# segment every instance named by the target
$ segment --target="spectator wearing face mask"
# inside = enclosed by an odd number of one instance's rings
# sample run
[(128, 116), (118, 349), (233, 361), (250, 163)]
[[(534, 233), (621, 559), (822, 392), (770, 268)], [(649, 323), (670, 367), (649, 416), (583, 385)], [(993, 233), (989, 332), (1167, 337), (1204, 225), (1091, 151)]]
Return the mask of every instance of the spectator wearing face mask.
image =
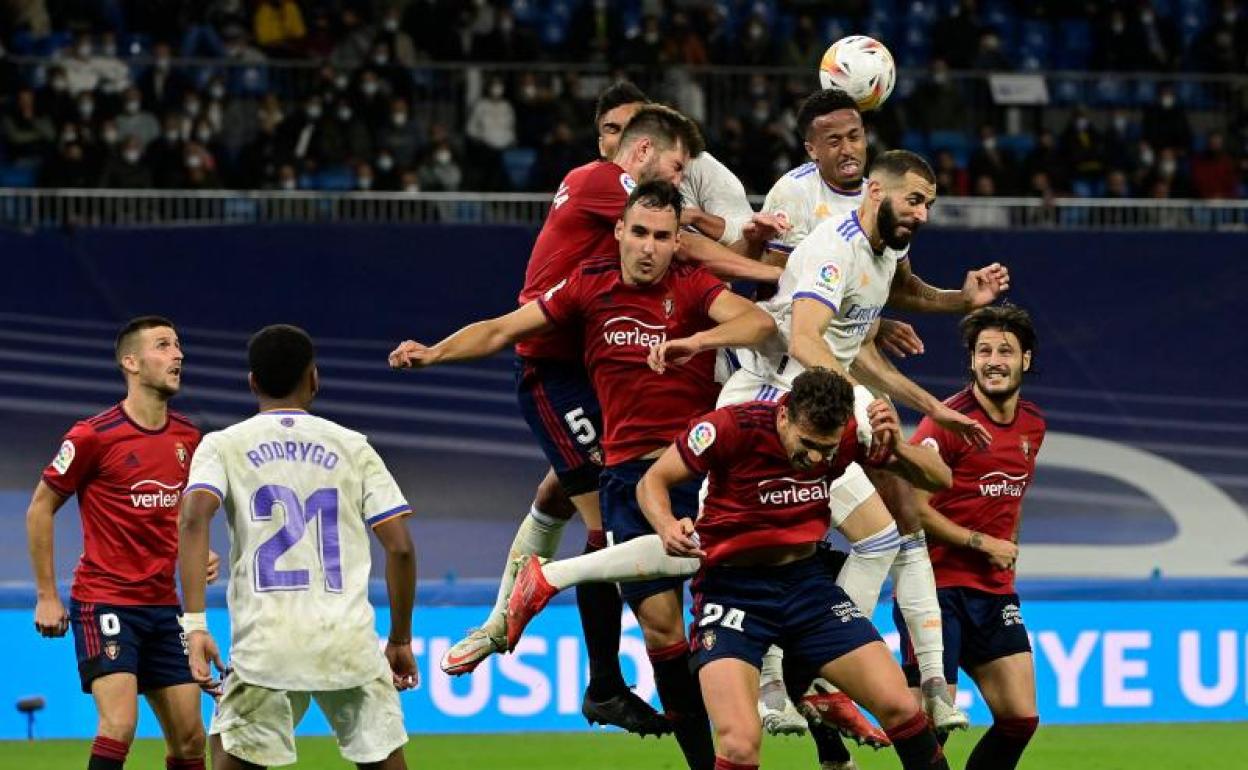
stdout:
[(390, 153), (400, 167), (409, 168), (414, 166), (423, 144), (423, 137), (418, 123), (412, 115), (407, 100), (397, 97), (390, 102), (390, 110), (385, 120), (376, 130), (376, 147), (378, 151), (384, 150)]
[(380, 77), (378, 73), (370, 67), (361, 71), (354, 101), (354, 106), (357, 114), (371, 127), (381, 126), (390, 114), (391, 101), (393, 97), (388, 83)]
[(397, 165), (393, 156), (389, 151), (381, 150), (376, 156), (372, 164), (374, 171), (374, 189), (381, 191), (398, 191), (400, 187), (400, 169)]
[(286, 191), (294, 191), (300, 189), (300, 183), (297, 171), (293, 165), (289, 164), (282, 164), (277, 171), (276, 176), (271, 185), (271, 189)]
[(400, 177), (400, 191), (407, 193), (416, 193), (420, 192), (419, 178), (417, 172), (413, 170), (405, 170)]
[(379, 43), (385, 44), (397, 66), (408, 68), (415, 66), (418, 62), (429, 58), (424, 52), (418, 52), (411, 36), (401, 28), (401, 13), (399, 8), (391, 6), (383, 13), (373, 41), (374, 46)]
[(151, 170), (143, 158), (143, 146), (138, 138), (131, 136), (123, 141), (121, 145), (105, 159), (97, 186), (109, 189), (151, 189), (154, 185), (154, 178)]
[(422, 190), (433, 192), (454, 192), (459, 190), (462, 183), (463, 176), (460, 168), (453, 155), (449, 144), (444, 141), (434, 146), (426, 159), (418, 169), (419, 184)]
[(88, 188), (93, 186), (97, 178), (97, 174), (88, 157), (86, 150), (71, 126), (67, 126), (62, 132), (56, 151), (50, 160), (41, 168), (40, 185), (47, 188)]
[(325, 117), (323, 113), (323, 106), (319, 96), (313, 96), (306, 99), (301, 107), (285, 118), (278, 131), (278, 142), (282, 159), (299, 164), (317, 160), (316, 153), (320, 146), (320, 135), (324, 128)]
[(115, 51), (110, 55), (102, 51), (98, 51), (87, 33), (79, 33), (75, 35), (68, 57), (64, 57), (62, 66), (66, 77), (69, 93), (74, 95), (99, 89), (112, 93), (118, 93), (129, 85), (129, 69), (115, 56)]
[(118, 130), (123, 137), (133, 137), (139, 140), (142, 148), (146, 148), (147, 144), (156, 138), (160, 132), (160, 126), (155, 116), (149, 111), (144, 108), (141, 91), (137, 88), (131, 87), (123, 93), (121, 111), (115, 119)]
[(1191, 180), (1194, 191), (1198, 197), (1206, 199), (1233, 199), (1238, 197), (1240, 180), (1239, 173), (1235, 159), (1226, 149), (1223, 134), (1215, 131), (1208, 134), (1205, 150), (1194, 155), (1191, 161)]
[(370, 164), (366, 162), (359, 162), (354, 169), (354, 187), (357, 192), (370, 192), (376, 190), (376, 181), (374, 172)]
[(980, 36), (977, 52), (972, 62), (972, 69), (982, 71), (1007, 71), (1013, 69), (1013, 65), (1001, 50), (1000, 36), (994, 30), (987, 30)]
[(943, 59), (933, 59), (930, 66), (928, 79), (918, 85), (909, 101), (917, 128), (927, 132), (945, 130), (964, 130), (967, 111), (967, 105), (956, 84), (951, 81), (948, 64)]
[(740, 42), (741, 59), (739, 63), (751, 66), (771, 66), (775, 58), (770, 33), (764, 20), (761, 16), (756, 15), (751, 17), (744, 26)]
[(334, 107), (332, 115), (325, 121), (317, 141), (316, 156), (322, 164), (341, 164), (369, 158), (374, 153), (371, 133), (365, 123), (357, 118), (350, 103), (341, 99)]
[(215, 160), (207, 148), (197, 142), (192, 141), (186, 143), (184, 147), (183, 164), (183, 173), (180, 186), (182, 189), (197, 190), (216, 190), (222, 188), (221, 180), (216, 168)]
[(1011, 152), (999, 146), (994, 126), (985, 125), (980, 128), (980, 141), (969, 160), (968, 171), (971, 178), (977, 180), (983, 177), (990, 178), (996, 195), (1012, 195), (1018, 186), (1015, 177), (1016, 160)]
[(278, 139), (278, 128), (282, 121), (282, 116), (275, 99), (270, 103), (261, 103), (256, 110), (257, 133), (247, 145), (240, 152), (231, 181), (231, 186), (240, 189), (258, 189), (264, 187), (272, 187), (277, 177), (277, 173), (283, 159)]
[(1104, 139), (1102, 133), (1091, 121), (1086, 108), (1081, 106), (1076, 108), (1073, 118), (1061, 137), (1059, 144), (1060, 154), (1068, 165), (1073, 180), (1094, 184), (1102, 180), (1106, 169)]
[(368, 67), (377, 74), (384, 85), (384, 91), (387, 96), (396, 96), (410, 97), (412, 88), (412, 79), (409, 70), (397, 63), (388, 43), (383, 40), (379, 40), (373, 43), (369, 56)]
[(1143, 120), (1143, 136), (1155, 149), (1172, 148), (1185, 153), (1192, 143), (1192, 133), (1186, 112), (1178, 105), (1174, 87), (1167, 85), (1160, 89), (1156, 104), (1145, 109)]
[(470, 166), (480, 170), (482, 189), (493, 190), (503, 189), (505, 185), (501, 164), (501, 152), (515, 145), (515, 109), (506, 98), (503, 80), (494, 76), (488, 83), (485, 94), (473, 104), (464, 133), (469, 138)]

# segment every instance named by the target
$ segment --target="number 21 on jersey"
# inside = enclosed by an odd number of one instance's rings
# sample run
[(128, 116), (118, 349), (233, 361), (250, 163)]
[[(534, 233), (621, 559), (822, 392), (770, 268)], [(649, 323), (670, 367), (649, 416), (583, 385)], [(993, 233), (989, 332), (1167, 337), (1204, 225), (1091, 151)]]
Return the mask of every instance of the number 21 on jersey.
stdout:
[(252, 497), (251, 521), (268, 522), (276, 516), (284, 516), (283, 527), (259, 546), (254, 555), (254, 587), (257, 592), (309, 590), (311, 584), (309, 569), (280, 569), (275, 565), (279, 558), (297, 544), (305, 535), (308, 523), (316, 519), (319, 556), (326, 590), (335, 593), (341, 592), (343, 587), (338, 528), (338, 489), (324, 488), (317, 490), (302, 501), (294, 490), (281, 485), (266, 485), (258, 489)]

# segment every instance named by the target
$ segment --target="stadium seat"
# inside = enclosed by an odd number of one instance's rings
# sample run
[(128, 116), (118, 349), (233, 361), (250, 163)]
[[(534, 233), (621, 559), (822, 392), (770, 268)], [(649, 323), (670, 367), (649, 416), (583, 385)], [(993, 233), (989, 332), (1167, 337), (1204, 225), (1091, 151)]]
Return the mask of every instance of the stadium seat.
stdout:
[(1035, 137), (1028, 133), (1015, 133), (1011, 134), (998, 135), (997, 139), (999, 146), (1004, 150), (1008, 150), (1020, 161), (1034, 149), (1035, 145)]
[(12, 165), (10, 166), (0, 166), (0, 187), (29, 188), (36, 186), (38, 174), (38, 165)]
[(36, 40), (33, 52), (34, 56), (48, 57), (52, 56), (61, 50), (70, 46), (72, 42), (72, 34), (67, 31), (53, 31), (48, 36)]
[(1050, 78), (1049, 85), (1054, 104), (1063, 105), (1081, 104), (1085, 101), (1084, 84), (1082, 80), (1062, 77)]
[(512, 190), (521, 191), (529, 189), (530, 180), (537, 157), (536, 150), (526, 147), (515, 147), (505, 150), (502, 154), (502, 162)]
[(33, 34), (28, 30), (20, 30), (13, 33), (7, 43), (9, 49), (11, 53), (19, 55), (32, 55), (36, 47), (37, 41)]
[(927, 140), (925, 134), (919, 130), (909, 129), (903, 133), (901, 140), (901, 147), (908, 150), (924, 155), (927, 155)]
[(1133, 84), (1132, 89), (1132, 100), (1136, 105), (1144, 107), (1152, 106), (1156, 102), (1157, 94), (1157, 82), (1148, 78), (1142, 78)]
[(1124, 105), (1130, 103), (1130, 94), (1129, 83), (1119, 78), (1111, 77), (1099, 78), (1092, 84), (1089, 95), (1089, 103), (1096, 106), (1109, 107)]
[(949, 151), (954, 157), (960, 166), (965, 167), (969, 160), (971, 145), (968, 135), (960, 131), (932, 131), (928, 137), (928, 146), (931, 152), (935, 153), (944, 150)]
[(349, 191), (355, 188), (355, 180), (353, 172), (347, 167), (331, 167), (322, 170), (314, 176), (313, 185), (315, 189), (330, 191)]

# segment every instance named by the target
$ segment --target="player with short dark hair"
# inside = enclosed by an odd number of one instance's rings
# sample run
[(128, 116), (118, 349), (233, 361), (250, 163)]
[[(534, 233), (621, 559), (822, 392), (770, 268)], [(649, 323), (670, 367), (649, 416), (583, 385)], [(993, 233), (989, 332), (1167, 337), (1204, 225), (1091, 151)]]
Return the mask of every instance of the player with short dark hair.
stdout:
[[(200, 689), (192, 678), (178, 617), (180, 613), (174, 579), (177, 544), (177, 507), (201, 433), (186, 417), (168, 408), (168, 401), (180, 391), (184, 355), (173, 322), (161, 316), (142, 316), (129, 321), (116, 336), (115, 357), (126, 383), (126, 396), (119, 404), (72, 426), (36, 488), (27, 512), (27, 534), (37, 593), (34, 626), (44, 637), (62, 637), (72, 624), (82, 690), (93, 695), (100, 719), (87, 768), (105, 770), (122, 767), (134, 737), (140, 692), (158, 716), (167, 742), (167, 768), (204, 768), (204, 733), (200, 712)], [(68, 613), (58, 596), (53, 559), (53, 516), (69, 497), (78, 496), (85, 545), (74, 576)], [(216, 554), (209, 554), (208, 573), (216, 577)]]
[[(993, 725), (976, 745), (966, 765), (967, 770), (1013, 770), (1038, 726), (1033, 656), (1014, 583), (1022, 500), (1034, 477), (1037, 457), (1045, 436), (1046, 422), (1039, 408), (1019, 395), (1024, 374), (1032, 368), (1037, 336), (1029, 315), (1019, 307), (1009, 305), (984, 307), (964, 317), (960, 326), (969, 361), (971, 385), (946, 401), (950, 407), (981, 420), (994, 437), (987, 451), (976, 450), (927, 417), (921, 422), (911, 440), (914, 445), (935, 449), (953, 471), (953, 488), (933, 494), (920, 493), (922, 523), (932, 542), (930, 548), (942, 618), (945, 671), (951, 697), (956, 690), (959, 666), (972, 677), (993, 714)], [(912, 685), (917, 684), (917, 667), (908, 645), (903, 647), (904, 667)], [(904, 619), (894, 610), (898, 629), (904, 629)]]
[[(193, 462), (181, 514), (180, 563), (191, 671), (197, 681), (209, 681), (212, 663), (222, 669), (219, 651), (209, 631), (204, 610), (205, 581), (200, 556), (207, 549), (211, 517), (220, 506), (227, 511), (231, 540), (230, 587), (231, 663), (211, 724), (214, 769), (246, 770), (297, 762), (293, 732), (314, 698), (332, 726), (343, 757), (365, 770), (404, 770), (407, 736), (397, 690), (416, 686), (418, 675), (411, 647), (411, 619), (416, 577), (415, 553), (405, 521), (411, 511), (399, 487), (366, 437), (308, 412), (319, 386), (313, 341), (302, 328), (281, 324), (260, 329), (248, 342), (249, 382), (260, 413), (205, 437)], [(367, 590), (371, 571), (370, 529), (385, 549), (391, 632), (382, 651)]]
[[(572, 332), (583, 341), (587, 371), (603, 409), (605, 463), (601, 484), (602, 518), (611, 541), (622, 542), (650, 532), (633, 496), (636, 482), (689, 418), (713, 405), (717, 387), (712, 378), (714, 349), (728, 345), (753, 345), (774, 331), (774, 324), (749, 301), (732, 293), (705, 268), (672, 261), (679, 241), (680, 193), (671, 183), (656, 180), (638, 185), (629, 198), (622, 219), (616, 224), (617, 252), (587, 260), (538, 298), (506, 316), (470, 325), (430, 348), (408, 340), (391, 354), (392, 367), (417, 367), (484, 357), (509, 344), (554, 329)], [(702, 705), (688, 670), (682, 618), (681, 578), (623, 585), (622, 592), (638, 617), (654, 668), (660, 696), (691, 768), (709, 768), (714, 759)], [(688, 346), (672, 350), (655, 370), (649, 365), (656, 344), (670, 336), (692, 340)], [(680, 515), (691, 517), (697, 514), (697, 484), (680, 489)], [(519, 577), (512, 597), (527, 593)]]
[[(853, 423), (854, 397), (850, 384), (832, 371), (812, 367), (794, 379), (791, 391), (778, 401), (747, 403), (725, 407), (691, 421), (686, 431), (653, 465), (637, 487), (638, 503), (672, 555), (702, 558), (702, 565), (694, 579), (695, 615), (691, 643), (702, 691), (718, 740), (716, 768), (751, 770), (758, 767), (762, 728), (757, 710), (760, 670), (765, 652), (772, 644), (781, 646), (792, 669), (807, 683), (817, 675), (829, 680), (877, 716), (907, 770), (948, 767), (927, 718), (905, 686), (904, 676), (873, 626), (816, 556), (816, 546), (827, 533), (831, 482), (856, 460), (867, 460)], [(948, 468), (900, 440), (896, 412), (883, 400), (874, 401), (868, 418), (889, 449), (888, 467), (932, 488), (947, 482)], [(672, 491), (706, 473), (708, 490), (696, 525), (674, 519)]]

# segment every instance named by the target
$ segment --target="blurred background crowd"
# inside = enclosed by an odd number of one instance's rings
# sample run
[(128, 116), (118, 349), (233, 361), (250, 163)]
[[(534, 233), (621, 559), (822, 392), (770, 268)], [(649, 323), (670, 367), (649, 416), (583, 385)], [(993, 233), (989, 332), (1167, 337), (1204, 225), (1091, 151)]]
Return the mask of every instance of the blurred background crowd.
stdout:
[[(1086, 197), (1235, 198), (1248, 194), (1248, 14), (1233, 0), (631, 0), (0, 0), (0, 186), (202, 189), (298, 189), (424, 191), (522, 191), (554, 189), (564, 172), (593, 155), (593, 98), (612, 79), (627, 75), (654, 97), (675, 104), (703, 124), (710, 148), (756, 193), (765, 193), (776, 177), (806, 158), (795, 128), (796, 105), (816, 85), (815, 68), (829, 42), (847, 34), (868, 33), (889, 45), (902, 69), (896, 93), (882, 111), (868, 116), (875, 149), (899, 145), (929, 154), (939, 173), (942, 194), (960, 195), (1073, 195)], [(996, 103), (986, 72), (1042, 73), (1047, 105), (1018, 107)]]

